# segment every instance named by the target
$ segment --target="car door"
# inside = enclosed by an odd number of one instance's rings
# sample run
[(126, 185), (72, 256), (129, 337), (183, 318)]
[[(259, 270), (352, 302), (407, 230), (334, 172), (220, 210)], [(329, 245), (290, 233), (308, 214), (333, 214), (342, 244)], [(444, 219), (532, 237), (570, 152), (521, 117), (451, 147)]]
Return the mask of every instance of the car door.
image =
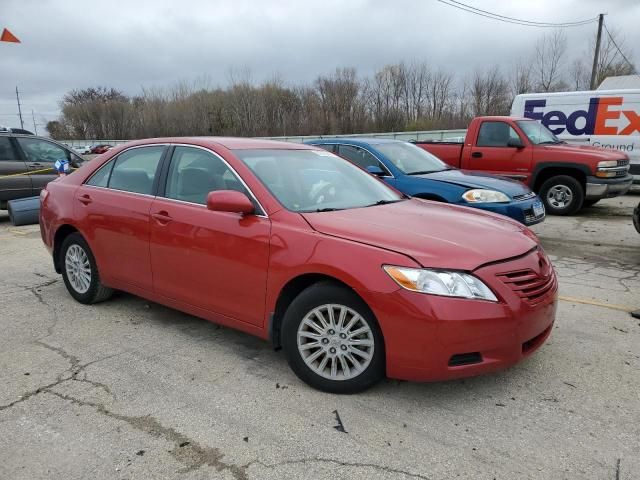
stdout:
[(468, 169), (475, 170), (507, 176), (525, 182), (529, 179), (531, 170), (532, 148), (518, 148), (509, 146), (509, 139), (521, 142), (524, 146), (525, 140), (520, 137), (513, 127), (505, 121), (482, 121), (479, 129), (477, 138), (471, 150), (469, 160)]
[(134, 147), (124, 151), (101, 167), (82, 185), (76, 190), (74, 211), (82, 232), (86, 237), (96, 258), (99, 270), (108, 284), (110, 280), (152, 292), (151, 265), (149, 250), (150, 220), (149, 213), (157, 186), (158, 175), (163, 155), (168, 147), (161, 145)]
[(28, 174), (28, 168), (25, 162), (20, 158), (12, 141), (11, 137), (0, 135), (0, 205), (9, 200), (23, 198), (31, 196), (32, 189), (30, 176)]
[[(221, 157), (206, 149), (176, 145), (169, 165), (164, 191), (154, 200), (151, 209), (151, 236), (150, 247), (154, 290), (157, 294), (244, 322), (261, 326), (264, 320), (271, 223), (239, 177)], [(240, 190), (254, 200), (257, 208), (255, 216), (207, 210), (206, 195), (213, 190)]]
[(26, 163), (29, 170), (35, 173), (31, 173), (32, 189), (32, 195), (38, 195), (40, 191), (46, 184), (55, 179), (58, 175), (54, 165), (57, 160), (66, 160), (72, 163), (72, 167), (77, 167), (81, 160), (76, 156), (61, 146), (49, 141), (38, 138), (26, 137), (16, 137), (18, 144), (23, 154)]

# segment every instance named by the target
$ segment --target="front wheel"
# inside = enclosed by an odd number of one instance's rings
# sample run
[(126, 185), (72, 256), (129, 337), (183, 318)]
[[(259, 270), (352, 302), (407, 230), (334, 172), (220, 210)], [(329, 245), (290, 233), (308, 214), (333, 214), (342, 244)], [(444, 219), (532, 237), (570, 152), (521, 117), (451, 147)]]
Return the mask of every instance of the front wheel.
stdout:
[(101, 283), (95, 259), (85, 239), (78, 233), (72, 233), (64, 239), (60, 251), (60, 259), (62, 267), (62, 273), (65, 285), (67, 289), (74, 299), (83, 304), (90, 304), (99, 302), (108, 299), (114, 291)]
[(564, 175), (559, 175), (546, 180), (542, 185), (540, 189), (540, 196), (544, 203), (548, 213), (554, 215), (571, 215), (575, 213), (582, 207), (584, 200), (584, 189), (578, 180), (572, 176)]
[(285, 314), (282, 326), (282, 342), (290, 367), (299, 378), (314, 388), (327, 392), (348, 394), (363, 391), (379, 381), (384, 375), (385, 358), (383, 337), (373, 314), (365, 303), (352, 291), (345, 287), (328, 282), (323, 282), (311, 286), (294, 299)]

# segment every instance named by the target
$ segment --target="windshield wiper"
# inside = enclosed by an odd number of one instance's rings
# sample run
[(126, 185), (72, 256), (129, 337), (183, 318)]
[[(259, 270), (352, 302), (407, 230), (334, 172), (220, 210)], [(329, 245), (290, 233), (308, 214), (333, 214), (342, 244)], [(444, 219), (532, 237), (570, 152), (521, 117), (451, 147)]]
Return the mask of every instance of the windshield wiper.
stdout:
[(402, 201), (404, 199), (399, 199), (395, 200), (380, 200), (372, 204), (367, 205), (364, 207), (369, 207), (373, 206), (384, 205), (388, 204), (395, 203)]
[(408, 175), (414, 175), (429, 174), (439, 172), (443, 170), (426, 170), (424, 171), (417, 171), (408, 173)]
[(314, 212), (326, 212), (342, 210), (341, 208), (325, 207), (324, 208), (320, 208), (315, 210), (312, 211)]

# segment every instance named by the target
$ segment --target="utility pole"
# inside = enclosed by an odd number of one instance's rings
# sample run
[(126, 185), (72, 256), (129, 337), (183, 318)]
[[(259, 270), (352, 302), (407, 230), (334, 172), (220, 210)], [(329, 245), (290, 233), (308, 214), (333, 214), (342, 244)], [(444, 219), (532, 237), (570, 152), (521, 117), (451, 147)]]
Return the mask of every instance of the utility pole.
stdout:
[(37, 128), (35, 118), (34, 111), (32, 108), (32, 115), (34, 130), (35, 135), (38, 135), (37, 130)]
[(24, 124), (22, 115), (21, 111), (21, 107), (18, 89), (17, 85), (16, 88), (16, 95), (18, 108), (20, 121), (21, 123), (21, 129), (24, 129)]
[(604, 18), (604, 14), (599, 14), (598, 28), (595, 48), (594, 57), (591, 76), (590, 87), (591, 90), (595, 90), (596, 86), (595, 84), (596, 82), (598, 62), (600, 49), (602, 31)]

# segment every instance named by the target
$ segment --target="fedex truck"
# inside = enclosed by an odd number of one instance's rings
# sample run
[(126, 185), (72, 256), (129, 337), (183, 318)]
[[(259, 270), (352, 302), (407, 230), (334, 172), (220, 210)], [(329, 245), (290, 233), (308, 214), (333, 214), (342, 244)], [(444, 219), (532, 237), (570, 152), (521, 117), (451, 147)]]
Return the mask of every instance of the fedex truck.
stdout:
[(634, 177), (634, 183), (640, 183), (640, 89), (622, 89), (618, 90), (605, 90), (526, 94), (517, 95), (514, 100), (511, 111), (512, 116), (522, 116), (539, 121), (561, 139), (569, 143), (588, 145), (620, 151), (629, 156), (630, 162), (630, 172)]

